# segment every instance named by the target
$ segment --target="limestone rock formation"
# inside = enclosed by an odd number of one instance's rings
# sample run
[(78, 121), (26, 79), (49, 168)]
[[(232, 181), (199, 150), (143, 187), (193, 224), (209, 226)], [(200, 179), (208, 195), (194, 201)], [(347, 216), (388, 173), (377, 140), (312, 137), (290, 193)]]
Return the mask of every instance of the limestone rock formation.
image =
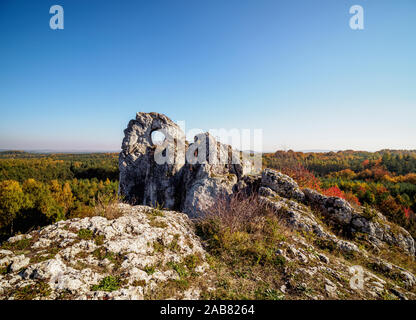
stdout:
[(312, 206), (317, 207), (321, 211), (325, 213), (331, 219), (335, 222), (342, 225), (348, 225), (351, 221), (353, 213), (353, 209), (349, 203), (343, 199), (336, 197), (328, 197), (321, 194), (316, 191), (309, 189), (305, 189), (304, 191), (306, 202)]
[[(122, 215), (118, 218), (110, 220), (100, 216), (89, 218), (62, 221), (30, 233), (12, 237), (0, 247), (0, 299), (96, 299), (100, 300), (119, 299), (197, 299), (214, 290), (224, 290), (221, 280), (205, 261), (207, 257), (203, 242), (195, 235), (192, 221), (183, 213), (125, 204), (118, 204)], [(263, 197), (289, 225), (298, 230), (309, 231), (317, 235), (316, 239), (295, 232), (282, 239), (275, 255), (295, 268), (281, 268), (283, 282), (279, 284), (281, 292), (273, 294), (288, 298), (293, 294), (304, 293), (304, 297), (310, 299), (343, 299), (347, 298), (374, 299), (416, 299), (414, 291), (416, 277), (409, 271), (356, 246), (353, 242), (340, 239), (322, 225), (304, 205), (271, 193), (272, 198)], [(362, 268), (364, 283), (362, 288), (350, 287), (354, 268)], [(362, 261), (362, 267), (348, 261), (349, 256), (358, 256)], [(343, 255), (338, 255), (326, 248), (338, 249)], [(183, 288), (177, 284), (184, 281), (188, 284)]]
[[(119, 157), (120, 181), (120, 194), (124, 196), (126, 201), (136, 204), (150, 204), (148, 205), (162, 204), (167, 208), (174, 208), (179, 206), (179, 200), (176, 196), (180, 193), (181, 185), (182, 168), (185, 162), (184, 146), (179, 143), (184, 140), (183, 131), (172, 121), (164, 115), (156, 113), (137, 113), (136, 119), (130, 121), (127, 128), (124, 132), (125, 136), (122, 143), (122, 150)], [(155, 159), (155, 154), (158, 150), (157, 145), (152, 140), (152, 133), (157, 131), (162, 132), (165, 136), (167, 155), (159, 154), (160, 158), (167, 157), (167, 159), (164, 163), (158, 164)]]
[(372, 215), (368, 217), (363, 215), (364, 211), (369, 209), (355, 209), (346, 201), (337, 197), (328, 197), (310, 189), (304, 189), (305, 198), (305, 202), (309, 205), (318, 209), (338, 225), (342, 226), (346, 230), (352, 233), (362, 233), (368, 235), (368, 240), (372, 242), (375, 246), (379, 246), (385, 243), (398, 247), (407, 252), (414, 257), (415, 254), (415, 247), (414, 240), (408, 231), (398, 226), (388, 222), (386, 218), (381, 213), (371, 208)]
[[(193, 262), (190, 272), (204, 276), (208, 268), (205, 258), (205, 252), (199, 239), (194, 235), (192, 223), (184, 213), (157, 210), (149, 207), (120, 204), (119, 209), (125, 214), (114, 220), (109, 220), (103, 217), (98, 217), (60, 221), (41, 230), (11, 238), (2, 246), (10, 249), (0, 249), (0, 269), (5, 270), (0, 275), (0, 298), (7, 299), (139, 299), (159, 297), (159, 286), (163, 286), (171, 280), (180, 279), (174, 265), (183, 265), (190, 258)], [(173, 297), (166, 296), (161, 298), (183, 298), (194, 299), (199, 297), (200, 288), (190, 288), (186, 291), (178, 291)]]
[[(219, 197), (227, 197), (237, 192), (258, 193), (269, 206), (280, 212), (285, 208), (285, 217), (294, 226), (330, 238), (325, 232), (308, 207), (319, 211), (327, 217), (330, 222), (353, 234), (362, 233), (368, 235), (368, 241), (377, 247), (386, 244), (396, 246), (412, 255), (415, 254), (414, 240), (406, 230), (392, 224), (380, 213), (376, 212), (372, 218), (363, 214), (363, 209), (354, 209), (346, 200), (336, 197), (328, 197), (310, 189), (301, 190), (293, 179), (275, 170), (267, 169), (260, 173), (254, 171), (253, 163), (241, 152), (234, 150), (230, 146), (218, 142), (208, 132), (196, 136), (190, 145), (185, 140), (185, 135), (176, 124), (164, 115), (156, 113), (137, 113), (135, 120), (131, 120), (126, 130), (119, 159), (120, 175), (120, 193), (129, 203), (154, 206), (158, 204), (166, 208), (181, 211), (192, 217), (198, 217), (206, 213)], [(157, 130), (161, 130), (165, 137), (164, 142), (159, 146), (152, 141), (152, 133)], [(336, 241), (337, 245), (352, 251), (355, 246)], [(285, 199), (280, 202), (279, 197)]]
[(261, 182), (262, 186), (269, 188), (275, 192), (279, 195), (286, 198), (292, 198), (300, 202), (304, 201), (305, 195), (300, 189), (297, 184), (293, 179), (288, 176), (274, 170), (269, 169), (265, 169), (262, 173)]
[[(218, 141), (208, 133), (199, 134), (188, 144), (181, 129), (166, 116), (156, 113), (138, 113), (135, 120), (131, 120), (126, 130), (119, 159), (120, 175), (120, 193), (128, 203), (116, 204), (117, 218), (111, 220), (100, 216), (62, 221), (27, 234), (14, 236), (0, 246), (0, 299), (196, 299), (205, 297), (221, 283), (223, 274), (207, 263), (208, 239), (203, 241), (195, 234), (193, 217), (199, 217), (207, 213), (220, 197), (229, 197), (237, 193), (243, 193), (259, 199), (259, 204), (269, 209), (259, 211), (278, 216), (279, 228), (273, 229), (277, 233), (283, 225), (286, 232), (272, 252), (264, 251), (268, 257), (272, 255), (280, 263), (290, 262), (291, 268), (287, 265), (281, 268), (283, 283), (279, 283), (280, 291), (270, 293), (277, 298), (292, 293), (298, 298), (300, 292), (308, 299), (342, 299), (347, 298), (380, 299), (389, 298), (416, 299), (416, 282), (414, 261), (415, 251), (414, 240), (406, 230), (390, 222), (380, 213), (373, 209), (353, 206), (343, 199), (326, 196), (310, 189), (301, 190), (292, 178), (269, 168), (256, 173), (252, 162), (241, 153)], [(362, 268), (363, 288), (354, 288), (349, 281), (355, 268)], [(152, 140), (152, 133), (161, 130), (166, 139), (158, 143)], [(234, 241), (244, 240), (243, 233), (228, 237)], [(155, 208), (158, 203), (166, 209)]]
[[(227, 196), (240, 187), (246, 186), (242, 179), (248, 174), (252, 173), (254, 169), (253, 163), (241, 152), (233, 150), (231, 146), (220, 143), (211, 135), (207, 133), (196, 135), (193, 143), (189, 144), (185, 141), (185, 136), (180, 127), (164, 115), (156, 113), (141, 113), (136, 114), (136, 119), (129, 122), (122, 145), (122, 151), (119, 157), (120, 181), (120, 193), (129, 203), (155, 206), (159, 204), (166, 208), (179, 210), (193, 217), (201, 216), (212, 205), (219, 196)], [(164, 143), (158, 146), (152, 140), (152, 134), (156, 131), (162, 132), (165, 137)]]

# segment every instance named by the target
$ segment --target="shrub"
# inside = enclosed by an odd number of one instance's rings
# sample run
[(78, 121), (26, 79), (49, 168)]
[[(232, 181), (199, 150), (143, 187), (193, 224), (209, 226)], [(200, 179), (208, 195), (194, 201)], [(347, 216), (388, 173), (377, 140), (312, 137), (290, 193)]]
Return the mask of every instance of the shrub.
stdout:
[(376, 210), (372, 209), (369, 205), (365, 204), (363, 208), (362, 215), (364, 217), (368, 220), (373, 220), (377, 215), (377, 214)]
[(123, 215), (123, 212), (119, 209), (117, 205), (119, 201), (119, 199), (117, 195), (112, 193), (109, 193), (105, 194), (99, 194), (97, 197), (97, 203), (94, 210), (95, 215), (101, 216), (106, 218), (110, 220), (116, 219)]
[[(253, 232), (259, 229), (258, 223), (267, 216), (274, 216), (274, 214), (265, 208), (260, 202), (257, 195), (246, 196), (241, 193), (239, 193), (228, 198), (224, 197), (220, 197), (213, 206), (209, 209), (208, 214), (198, 221), (199, 232), (203, 230), (210, 233), (217, 233), (221, 229), (223, 230), (228, 229), (230, 232), (243, 231)], [(263, 222), (259, 225), (262, 226)]]

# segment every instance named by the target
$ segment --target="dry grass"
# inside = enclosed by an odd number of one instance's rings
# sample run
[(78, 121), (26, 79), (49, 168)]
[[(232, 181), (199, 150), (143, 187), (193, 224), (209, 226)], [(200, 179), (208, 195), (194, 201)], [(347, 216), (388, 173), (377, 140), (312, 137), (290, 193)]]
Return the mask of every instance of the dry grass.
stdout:
[(284, 258), (276, 253), (283, 243), (292, 233), (274, 213), (261, 204), (257, 196), (246, 196), (239, 194), (227, 199), (223, 198), (219, 199), (206, 216), (200, 219), (196, 224), (197, 233), (203, 240), (210, 255), (210, 264), (217, 280), (215, 284), (215, 290), (204, 293), (204, 298), (215, 299), (282, 299), (283, 295), (278, 288), (284, 283), (282, 276), (282, 269), (287, 266)]
[[(260, 203), (258, 196), (255, 194), (248, 196), (242, 193), (238, 193), (229, 198), (222, 197), (218, 199), (205, 216), (200, 219), (197, 224), (201, 226), (207, 223), (209, 224), (213, 222), (215, 223), (224, 230), (226, 229), (230, 232), (245, 231), (249, 232), (260, 231), (264, 225), (265, 219), (273, 217), (273, 219), (277, 219), (276, 215), (269, 209)], [(283, 222), (277, 221), (283, 226)]]
[(95, 200), (95, 206), (93, 207), (85, 205), (80, 205), (77, 209), (73, 210), (71, 214), (68, 218), (87, 218), (97, 216), (101, 216), (106, 218), (110, 220), (116, 219), (124, 214), (118, 207), (118, 203), (122, 200), (116, 195), (109, 193), (111, 194), (103, 194), (99, 195)]
[(106, 218), (110, 220), (116, 219), (123, 215), (123, 213), (118, 207), (119, 200), (117, 196), (110, 197), (98, 196), (97, 203), (94, 210), (94, 215), (97, 216), (101, 216)]

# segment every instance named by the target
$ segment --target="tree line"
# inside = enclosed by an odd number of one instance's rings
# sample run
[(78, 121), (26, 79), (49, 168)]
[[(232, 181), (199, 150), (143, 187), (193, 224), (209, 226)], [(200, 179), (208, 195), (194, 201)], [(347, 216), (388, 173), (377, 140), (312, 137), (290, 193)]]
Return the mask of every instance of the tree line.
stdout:
[(40, 227), (61, 220), (76, 217), (92, 216), (98, 203), (107, 203), (114, 200), (117, 196), (118, 188), (118, 154), (44, 154), (35, 154), (20, 152), (2, 152), (0, 156), (0, 241), (19, 232), (25, 233), (31, 229)]
[(392, 221), (406, 228), (416, 238), (416, 151), (402, 150), (385, 150), (374, 152), (348, 151), (321, 153), (306, 153), (290, 151), (279, 151), (263, 156), (264, 166), (274, 168), (290, 175), (303, 187), (313, 188), (329, 196), (338, 196), (347, 200), (354, 205), (368, 205), (376, 208)]

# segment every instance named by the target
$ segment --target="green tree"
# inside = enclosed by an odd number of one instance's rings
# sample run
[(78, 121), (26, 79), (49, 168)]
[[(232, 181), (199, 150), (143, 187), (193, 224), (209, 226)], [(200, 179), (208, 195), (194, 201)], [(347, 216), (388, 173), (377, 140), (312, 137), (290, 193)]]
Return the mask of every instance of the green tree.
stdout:
[(4, 228), (5, 227), (9, 226), (11, 235), (13, 232), (13, 222), (17, 214), (22, 207), (24, 203), (24, 194), (19, 182), (11, 180), (7, 180), (0, 183), (0, 227)]

